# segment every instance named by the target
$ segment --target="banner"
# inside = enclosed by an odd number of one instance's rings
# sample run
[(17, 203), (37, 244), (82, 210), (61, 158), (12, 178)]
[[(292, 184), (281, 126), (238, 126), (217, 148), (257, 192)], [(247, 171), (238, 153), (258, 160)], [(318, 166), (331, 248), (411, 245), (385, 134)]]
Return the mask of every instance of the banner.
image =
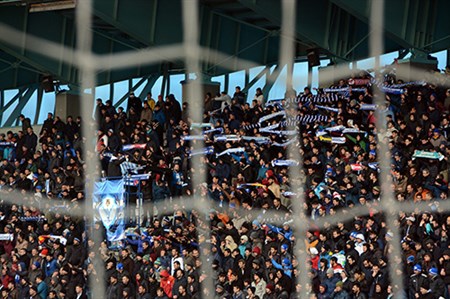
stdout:
[(279, 104), (284, 100), (286, 99), (282, 98), (280, 99), (269, 99), (265, 104), (266, 107), (269, 106), (277, 104)]
[(209, 127), (211, 128), (214, 126), (210, 123), (192, 123), (190, 128), (192, 129), (195, 128), (205, 128)]
[(123, 176), (128, 175), (132, 174), (130, 173), (138, 174), (138, 171), (146, 168), (146, 165), (139, 165), (139, 164), (126, 161), (125, 161), (120, 164), (120, 166), (121, 172)]
[(348, 84), (351, 85), (359, 86), (366, 85), (370, 84), (372, 81), (371, 79), (367, 79), (351, 78), (348, 80)]
[(124, 186), (124, 180), (109, 180), (95, 183), (93, 198), (94, 217), (94, 221), (98, 221), (101, 220), (107, 232), (107, 240), (111, 242), (117, 241), (125, 239), (125, 209)]
[(4, 234), (0, 234), (0, 241), (13, 241), (14, 239), (14, 234), (12, 234), (2, 233)]
[(416, 159), (417, 158), (436, 159), (437, 159), (440, 161), (442, 161), (445, 157), (445, 156), (438, 152), (430, 152), (418, 150), (415, 150), (413, 156), (412, 155), (412, 160)]
[(285, 116), (286, 114), (286, 112), (284, 111), (280, 111), (278, 112), (277, 112), (261, 117), (258, 122), (261, 123), (270, 119), (280, 116)]
[(181, 140), (186, 141), (200, 140), (204, 140), (205, 139), (204, 135), (184, 135), (186, 136), (181, 136)]
[(329, 106), (316, 105), (317, 108), (326, 110), (337, 113), (339, 112), (339, 109), (338, 108), (328, 107)]
[(222, 151), (224, 152), (218, 153), (217, 152), (216, 157), (219, 157), (223, 155), (228, 155), (241, 153), (245, 152), (245, 148), (241, 147), (237, 148), (232, 148)]
[(221, 134), (223, 133), (223, 128), (219, 127), (220, 128), (214, 128), (207, 130), (204, 131), (203, 134), (207, 134), (217, 132)]
[(377, 109), (377, 105), (375, 104), (362, 104), (359, 109), (362, 110), (375, 110)]
[[(294, 118), (290, 118), (286, 120), (281, 121), (277, 124), (276, 125), (281, 127), (294, 126), (301, 124), (307, 124), (315, 122), (323, 122), (328, 121), (328, 116), (324, 115), (299, 115)], [(256, 128), (258, 129), (261, 128), (261, 124), (260, 122), (248, 125), (241, 126), (245, 130), (252, 130)], [(262, 127), (268, 129), (267, 128), (271, 126), (266, 126), (268, 127)]]
[(146, 145), (147, 144), (126, 144), (128, 145), (123, 145), (123, 151), (126, 151), (136, 149), (145, 149)]
[(15, 147), (16, 145), (17, 144), (13, 142), (9, 142), (3, 141), (4, 142), (0, 142), (0, 147)]
[(295, 135), (299, 133), (295, 130), (265, 130), (265, 131), (261, 133), (264, 133), (280, 135)]
[(286, 160), (276, 159), (271, 162), (271, 163), (273, 167), (276, 166), (284, 167), (291, 166), (298, 166), (299, 164), (299, 162), (291, 159), (290, 160)]
[(278, 123), (275, 124), (263, 127), (262, 126), (259, 130), (259, 132), (264, 132), (268, 131), (273, 130), (279, 127), (281, 125)]
[(363, 169), (361, 164), (357, 163), (356, 164), (352, 164), (350, 165), (353, 172), (354, 171), (361, 171)]
[(62, 245), (65, 246), (67, 243), (67, 239), (64, 237), (57, 235), (41, 235), (38, 237), (38, 241), (39, 245), (41, 245), (48, 239), (53, 240), (51, 241), (58, 240), (59, 240)]
[(346, 142), (346, 138), (344, 137), (333, 137), (319, 136), (319, 140), (323, 142), (339, 144), (344, 144)]
[(280, 143), (276, 142), (272, 143), (273, 146), (282, 147), (284, 147), (296, 141), (296, 138), (293, 138), (283, 143)]
[(247, 141), (254, 141), (255, 143), (262, 144), (267, 144), (271, 142), (271, 139), (269, 137), (265, 137), (247, 136), (242, 136), (241, 139)]
[(214, 148), (213, 146), (209, 146), (209, 147), (202, 148), (193, 150), (189, 152), (188, 151), (190, 157), (198, 155), (209, 155), (214, 153)]
[(333, 94), (325, 95), (319, 94), (317, 95), (302, 95), (297, 98), (297, 101), (301, 103), (305, 103), (309, 102), (317, 104), (318, 103), (331, 103), (336, 102), (340, 99), (339, 95)]
[(353, 86), (350, 90), (350, 87), (345, 87), (343, 88), (331, 88), (323, 89), (322, 91), (325, 93), (349, 93), (350, 91), (355, 92), (365, 92), (366, 89), (364, 88), (353, 88)]
[(239, 141), (240, 138), (236, 135), (219, 135), (221, 136), (216, 135), (215, 137), (214, 135), (214, 142), (222, 142), (235, 141)]
[(372, 163), (368, 163), (368, 165), (371, 169), (379, 171), (377, 170), (379, 170), (378, 163), (379, 162), (370, 162)]
[(245, 187), (259, 187), (266, 188), (266, 186), (260, 183), (243, 183), (245, 184), (240, 184), (236, 187), (239, 189), (241, 189)]
[(132, 175), (126, 178), (124, 183), (125, 183), (126, 186), (138, 186), (141, 180), (149, 180), (150, 178), (150, 174), (138, 174), (136, 175)]

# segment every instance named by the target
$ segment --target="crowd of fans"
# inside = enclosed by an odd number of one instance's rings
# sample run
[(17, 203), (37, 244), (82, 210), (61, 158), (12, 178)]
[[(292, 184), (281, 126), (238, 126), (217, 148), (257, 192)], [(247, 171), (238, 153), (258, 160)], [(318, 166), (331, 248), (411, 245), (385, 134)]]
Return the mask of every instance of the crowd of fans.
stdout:
[[(449, 298), (450, 272), (449, 240), (450, 218), (446, 213), (400, 213), (399, 220), (403, 253), (395, 262), (403, 262), (404, 294), (395, 293), (398, 286), (391, 285), (387, 268), (392, 236), (381, 213), (356, 217), (350, 222), (341, 221), (322, 230), (311, 228), (306, 237), (308, 273), (299, 273), (297, 255), (293, 247), (298, 242), (292, 229), (292, 203), (298, 196), (291, 186), (294, 179), (305, 186), (305, 207), (313, 228), (315, 220), (358, 205), (378, 207), (380, 195), (377, 159), (389, 159), (391, 163), (392, 187), (398, 200), (407, 204), (426, 201), (438, 208), (439, 202), (447, 199), (449, 174), (450, 90), (418, 82), (403, 83), (388, 78), (379, 87), (389, 88), (384, 106), (375, 115), (370, 84), (374, 82), (363, 74), (353, 80), (342, 80), (330, 89), (317, 90), (314, 95), (308, 87), (297, 97), (297, 91), (288, 91), (282, 101), (266, 101), (260, 88), (250, 104), (238, 86), (234, 94), (205, 95), (203, 124), (195, 124), (188, 117), (189, 103), (178, 103), (173, 95), (153, 99), (150, 93), (142, 101), (131, 92), (126, 109), (114, 107), (111, 100), (98, 99), (94, 110), (99, 132), (94, 146), (82, 138), (81, 126), (85, 124), (80, 117), (63, 120), (49, 113), (39, 133), (34, 131), (28, 117), (21, 115), (22, 130), (0, 135), (0, 192), (21, 191), (27, 205), (0, 202), (1, 298), (86, 298), (90, 293), (88, 281), (98, 282), (97, 268), (105, 267), (106, 298), (253, 298), (268, 299), (299, 298), (301, 291), (311, 298)], [(102, 176), (115, 178), (130, 174), (120, 167), (125, 162), (134, 163), (136, 172), (149, 173), (152, 178), (140, 182), (139, 190), (145, 203), (168, 203), (172, 197), (196, 195), (192, 200), (211, 200), (214, 207), (205, 218), (203, 212), (175, 207), (175, 213), (165, 211), (163, 205), (145, 212), (142, 223), (130, 222), (127, 237), (118, 248), (111, 249), (108, 240), (98, 244), (88, 236), (97, 231), (106, 236), (101, 223), (92, 224), (80, 215), (85, 196), (83, 146), (99, 155)], [(288, 132), (288, 121), (301, 128), (298, 149), (303, 158), (305, 177), (289, 178), (287, 167), (295, 163), (285, 152), (293, 137)], [(197, 167), (190, 162), (193, 155), (204, 154), (201, 160), (207, 170), (207, 181), (198, 186), (192, 186), (190, 175)], [(215, 290), (202, 289), (201, 285), (207, 275), (212, 275)], [(203, 136), (206, 148), (193, 150), (194, 136)], [(386, 118), (387, 130), (376, 130), (376, 117)], [(381, 141), (389, 145), (390, 152), (379, 154), (376, 149)], [(311, 283), (305, 286), (298, 285), (299, 275), (307, 275)], [(202, 262), (207, 261), (213, 272), (203, 271)], [(211, 239), (204, 234), (209, 225), (212, 231)]]

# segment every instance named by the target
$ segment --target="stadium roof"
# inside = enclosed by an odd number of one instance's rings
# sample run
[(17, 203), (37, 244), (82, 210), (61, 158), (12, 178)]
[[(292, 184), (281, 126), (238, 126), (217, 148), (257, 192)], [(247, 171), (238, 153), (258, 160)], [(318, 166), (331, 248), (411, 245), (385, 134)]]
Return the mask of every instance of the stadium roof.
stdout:
[[(40, 82), (43, 75), (50, 74), (63, 83), (78, 84), (77, 68), (60, 58), (68, 53), (61, 52), (59, 56), (51, 59), (38, 53), (46, 49), (30, 48), (30, 36), (39, 37), (70, 48), (76, 48), (75, 12), (76, 0), (0, 0), (0, 71), (2, 75), (0, 89), (14, 88)], [(199, 0), (200, 31), (199, 35), (201, 47), (220, 51), (230, 58), (225, 60), (212, 55), (202, 63), (203, 74), (212, 76), (241, 69), (234, 56), (262, 65), (277, 64), (282, 17), (280, 0)], [(111, 54), (170, 45), (179, 45), (183, 42), (182, 13), (181, 0), (93, 0), (93, 52), (98, 55)], [(297, 60), (305, 60), (308, 49), (318, 48), (322, 57), (330, 58), (336, 62), (368, 58), (370, 0), (325, 0), (321, 1), (299, 0), (297, 7), (297, 23), (295, 28)], [(386, 1), (385, 14), (385, 53), (408, 48), (429, 53), (450, 48), (450, 23), (447, 15), (450, 10), (450, 1), (444, 0), (425, 1), (413, 0)], [(99, 84), (164, 72), (184, 72), (184, 58), (168, 61), (162, 58), (157, 64), (145, 65), (118, 70), (98, 72), (97, 78)], [(8, 35), (11, 29), (17, 30), (20, 34)], [(15, 45), (10, 44), (15, 40)]]

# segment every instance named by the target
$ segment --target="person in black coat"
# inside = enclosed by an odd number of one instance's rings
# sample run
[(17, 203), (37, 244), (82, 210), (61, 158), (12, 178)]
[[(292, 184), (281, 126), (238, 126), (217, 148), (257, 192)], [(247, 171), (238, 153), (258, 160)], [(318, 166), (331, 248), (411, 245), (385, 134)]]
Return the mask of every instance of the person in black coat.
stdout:
[(18, 288), (18, 294), (19, 294), (18, 298), (29, 298), (29, 292), (30, 288), (28, 283), (25, 277), (21, 277), (20, 280)]
[(31, 127), (27, 127), (29, 128), (27, 129), (24, 141), (24, 145), (29, 149), (31, 153), (34, 153), (36, 149), (38, 142), (38, 138)]
[(156, 295), (155, 299), (168, 299), (168, 298), (165, 294), (163, 289), (160, 286), (157, 290), (157, 297)]
[(110, 283), (108, 287), (107, 286), (106, 296), (107, 298), (112, 299), (117, 299), (121, 298), (121, 294), (119, 294), (119, 286), (118, 279), (116, 274), (114, 274), (110, 276)]
[(88, 298), (84, 290), (83, 289), (83, 285), (81, 284), (79, 284), (75, 286), (75, 294), (76, 292), (75, 297), (77, 299), (86, 299)]
[(182, 286), (185, 288), (187, 288), (187, 280), (185, 276), (184, 271), (181, 269), (177, 269), (175, 274), (175, 278), (176, 278), (172, 288), (172, 293), (175, 297), (176, 294), (178, 297), (179, 293), (179, 287)]
[(136, 297), (136, 299), (151, 299), (151, 297), (149, 293), (147, 292), (147, 288), (146, 286), (142, 284), (143, 285), (139, 285), (138, 290)]
[(109, 148), (112, 152), (116, 152), (121, 149), (120, 148), (121, 145), (120, 140), (118, 136), (114, 131), (113, 129), (108, 129), (107, 133), (108, 137), (108, 146)]
[(72, 246), (68, 248), (67, 256), (67, 260), (70, 266), (74, 268), (81, 268), (82, 265), (85, 259), (85, 251), (83, 247), (80, 243), (80, 239), (78, 237), (74, 237)]
[(446, 287), (443, 280), (440, 276), (436, 267), (432, 267), (428, 272), (428, 275), (430, 283), (430, 290), (433, 295), (433, 298), (444, 298), (445, 294), (445, 289)]
[(19, 118), (22, 124), (22, 131), (25, 132), (26, 132), (28, 128), (31, 128), (31, 122), (30, 118), (26, 117), (22, 114), (19, 117)]
[(52, 131), (54, 119), (53, 118), (53, 113), (50, 113), (49, 111), (47, 118), (44, 122), (43, 124), (40, 132), (39, 135), (41, 135), (45, 132), (43, 131), (50, 132)]
[(122, 176), (122, 172), (120, 167), (121, 163), (122, 163), (126, 160), (124, 156), (119, 152), (116, 157), (110, 159), (108, 164), (107, 175), (109, 177), (120, 177)]
[(181, 106), (179, 102), (178, 102), (173, 94), (169, 94), (168, 98), (167, 96), (167, 101), (165, 105), (166, 110), (168, 114), (168, 119), (169, 119), (173, 118), (175, 122), (173, 123), (178, 124), (181, 119), (181, 113), (182, 115)]
[(142, 103), (140, 99), (141, 98), (135, 97), (135, 96), (134, 92), (130, 92), (130, 94), (127, 107), (127, 112), (129, 113), (131, 108), (134, 108), (135, 114), (140, 116), (142, 109)]
[[(77, 298), (77, 296), (78, 292), (77, 287), (85, 285), (86, 282), (82, 271), (76, 268), (72, 268), (70, 274), (70, 275), (67, 279), (67, 285), (64, 287), (67, 292), (67, 297), (70, 298)], [(81, 289), (82, 291), (82, 286)]]

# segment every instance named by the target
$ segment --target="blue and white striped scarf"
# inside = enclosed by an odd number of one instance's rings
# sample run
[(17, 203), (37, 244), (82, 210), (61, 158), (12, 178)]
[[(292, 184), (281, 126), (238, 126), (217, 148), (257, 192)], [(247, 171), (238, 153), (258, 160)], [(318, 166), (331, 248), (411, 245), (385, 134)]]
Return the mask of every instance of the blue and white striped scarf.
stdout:
[(299, 162), (294, 160), (288, 160), (276, 159), (271, 162), (271, 163), (273, 167), (275, 166), (279, 166), (283, 167), (288, 166), (298, 166), (299, 164)]
[(297, 98), (298, 102), (302, 103), (306, 103), (310, 102), (315, 103), (332, 103), (337, 101), (341, 98), (339, 95), (335, 94), (323, 95), (324, 94), (319, 94), (317, 95), (307, 96), (305, 95), (301, 95)]

